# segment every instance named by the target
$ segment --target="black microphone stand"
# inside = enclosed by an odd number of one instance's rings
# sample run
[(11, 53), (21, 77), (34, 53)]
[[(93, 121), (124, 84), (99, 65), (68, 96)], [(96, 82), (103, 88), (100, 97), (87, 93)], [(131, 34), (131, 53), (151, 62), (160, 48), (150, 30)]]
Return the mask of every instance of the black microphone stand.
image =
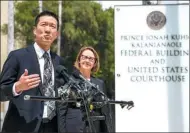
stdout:
[(90, 104), (88, 100), (85, 100), (86, 98), (83, 92), (81, 97), (82, 97), (83, 104), (84, 106), (84, 110), (82, 110), (83, 112), (83, 119), (85, 123), (85, 129), (86, 131), (84, 132), (93, 132), (94, 126), (92, 120), (90, 118)]
[[(55, 101), (59, 102), (74, 103), (80, 107), (82, 102), (83, 105), (85, 110), (84, 111), (84, 118), (86, 126), (87, 132), (96, 132), (91, 128), (94, 127), (93, 122), (93, 121), (98, 120), (105, 120), (105, 117), (99, 116), (94, 116), (90, 117), (90, 105), (92, 105), (96, 108), (102, 108), (104, 106), (108, 105), (108, 106), (112, 104), (120, 104), (122, 110), (126, 105), (128, 110), (135, 106), (134, 105), (133, 101), (119, 101), (111, 100), (104, 96), (104, 99), (100, 101), (92, 101), (87, 99), (84, 92), (80, 91), (81, 93), (77, 96), (80, 96), (74, 99), (73, 98), (71, 99), (66, 95), (62, 95), (58, 97), (54, 97), (38, 96), (34, 96), (26, 95), (24, 96), (24, 100), (31, 100), (48, 101)], [(69, 83), (67, 88), (66, 89), (73, 86), (75, 84)], [(108, 131), (111, 131), (111, 128), (109, 124), (107, 123), (105, 124), (108, 124)], [(109, 113), (110, 120), (111, 118), (111, 124), (112, 122), (111, 113), (110, 115)]]

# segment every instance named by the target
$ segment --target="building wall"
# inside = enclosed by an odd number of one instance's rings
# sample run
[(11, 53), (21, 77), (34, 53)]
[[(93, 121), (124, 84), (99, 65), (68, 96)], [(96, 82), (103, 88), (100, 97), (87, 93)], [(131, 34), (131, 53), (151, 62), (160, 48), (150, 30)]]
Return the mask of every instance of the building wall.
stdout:
[[(2, 66), (7, 56), (7, 35), (3, 35), (1, 32), (1, 69), (2, 67)], [(7, 13), (8, 15), (7, 11), (8, 13), (8, 1), (1, 1), (1, 25), (2, 25), (8, 22), (8, 18)]]
[[(1, 49), (0, 54), (1, 52), (0, 61), (0, 65), (1, 63), (0, 67), (2, 70), (2, 67), (7, 57), (7, 35), (3, 35), (1, 32), (1, 46), (0, 44)], [(1, 25), (6, 24), (8, 21), (8, 1), (0, 1), (1, 3)], [(0, 124), (1, 122), (1, 128), (2, 126), (2, 125), (4, 118), (5, 113), (7, 108), (7, 104), (9, 103), (6, 102), (1, 102), (1, 120)]]

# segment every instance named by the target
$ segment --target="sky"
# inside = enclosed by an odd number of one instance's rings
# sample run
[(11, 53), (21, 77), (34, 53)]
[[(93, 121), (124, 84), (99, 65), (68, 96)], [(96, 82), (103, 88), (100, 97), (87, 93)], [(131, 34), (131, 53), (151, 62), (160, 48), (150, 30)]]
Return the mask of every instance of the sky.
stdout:
[[(142, 5), (142, 1), (104, 1), (100, 0), (96, 2), (100, 3), (102, 5), (103, 9), (106, 9), (110, 7), (114, 8), (114, 5)], [(176, 4), (177, 2), (180, 3), (189, 3), (189, 0), (182, 1), (180, 0), (181, 1), (174, 0), (176, 1), (170, 0), (166, 0), (168, 1), (161, 1), (162, 4)], [(155, 3), (156, 1), (155, 0), (151, 0), (151, 2)]]
[(142, 3), (142, 1), (97, 1), (102, 5), (103, 9), (106, 9), (110, 7), (114, 8), (114, 5), (141, 5)]

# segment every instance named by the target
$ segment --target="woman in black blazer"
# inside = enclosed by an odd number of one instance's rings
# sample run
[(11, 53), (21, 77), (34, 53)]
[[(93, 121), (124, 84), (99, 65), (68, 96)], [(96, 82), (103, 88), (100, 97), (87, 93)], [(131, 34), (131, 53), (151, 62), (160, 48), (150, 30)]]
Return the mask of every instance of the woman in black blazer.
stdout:
[[(79, 52), (76, 59), (74, 66), (74, 70), (72, 71), (78, 71), (78, 74), (82, 74), (81, 75), (92, 83), (98, 86), (100, 90), (104, 92), (105, 94), (105, 89), (103, 80), (101, 80), (92, 76), (93, 73), (98, 72), (100, 66), (99, 57), (96, 51), (91, 47), (82, 47)], [(87, 132), (89, 131), (84, 120), (84, 111), (80, 111), (82, 110), (80, 108), (76, 108), (74, 105), (70, 104), (69, 107), (66, 117), (66, 126), (67, 132)], [(106, 120), (99, 120), (92, 122), (92, 131), (95, 132), (112, 132), (110, 131), (111, 125), (111, 123), (109, 115), (110, 114), (109, 110), (105, 105), (105, 107), (101, 109), (102, 108), (96, 109), (92, 109), (90, 113), (90, 116), (105, 116), (106, 118)], [(75, 78), (78, 78), (75, 72)], [(95, 98), (92, 100), (97, 100), (98, 97)]]

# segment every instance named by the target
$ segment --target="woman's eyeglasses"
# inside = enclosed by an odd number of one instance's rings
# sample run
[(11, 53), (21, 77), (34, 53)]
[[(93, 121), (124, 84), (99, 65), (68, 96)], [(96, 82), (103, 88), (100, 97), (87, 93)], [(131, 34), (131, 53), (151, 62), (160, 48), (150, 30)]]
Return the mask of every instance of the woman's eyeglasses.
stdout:
[(95, 62), (96, 60), (96, 58), (87, 56), (85, 55), (81, 55), (81, 59), (84, 60), (90, 59), (88, 60), (91, 62)]

